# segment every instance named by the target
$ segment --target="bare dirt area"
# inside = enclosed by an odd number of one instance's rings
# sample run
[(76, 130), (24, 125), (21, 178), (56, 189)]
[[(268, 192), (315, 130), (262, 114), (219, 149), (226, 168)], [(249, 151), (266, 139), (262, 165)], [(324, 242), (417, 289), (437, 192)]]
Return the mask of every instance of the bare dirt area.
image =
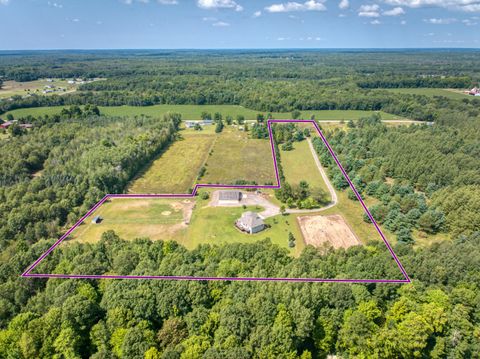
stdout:
[(360, 245), (361, 243), (341, 215), (322, 216), (318, 215), (316, 216), (301, 216), (297, 218), (306, 244), (316, 247), (323, 247), (326, 245), (331, 245), (334, 249), (343, 248), (348, 248), (356, 245)]

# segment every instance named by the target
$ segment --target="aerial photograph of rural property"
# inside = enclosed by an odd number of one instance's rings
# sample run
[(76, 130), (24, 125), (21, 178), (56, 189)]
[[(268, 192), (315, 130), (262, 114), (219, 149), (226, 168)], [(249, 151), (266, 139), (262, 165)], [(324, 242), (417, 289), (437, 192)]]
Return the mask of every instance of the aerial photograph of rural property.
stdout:
[(480, 358), (480, 0), (0, 0), (0, 359), (124, 359), (315, 359)]

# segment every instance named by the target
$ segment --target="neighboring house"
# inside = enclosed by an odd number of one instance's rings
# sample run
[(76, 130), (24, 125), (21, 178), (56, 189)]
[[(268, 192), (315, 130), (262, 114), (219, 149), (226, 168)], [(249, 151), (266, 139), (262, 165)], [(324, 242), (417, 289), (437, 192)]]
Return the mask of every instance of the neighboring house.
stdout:
[(237, 204), (241, 201), (242, 197), (242, 193), (239, 191), (219, 191), (219, 204)]
[(195, 121), (185, 121), (185, 124), (186, 128), (193, 128), (197, 122)]
[(209, 119), (206, 119), (202, 121), (201, 125), (211, 125), (213, 124), (213, 120)]
[(0, 124), (0, 128), (5, 129), (6, 129), (12, 125), (14, 123), (11, 121), (7, 121), (7, 122), (2, 123), (4, 124)]
[(102, 220), (103, 219), (99, 216), (95, 216), (92, 220), (92, 224), (99, 224)]
[(474, 87), (476, 88), (474, 88), (467, 93), (474, 96), (480, 96), (480, 88)]
[(242, 214), (241, 218), (237, 220), (236, 225), (237, 227), (243, 231), (247, 232), (251, 234), (260, 232), (261, 231), (265, 228), (265, 225), (263, 221), (258, 214), (250, 211), (249, 211)]
[(24, 129), (34, 128), (33, 127), (33, 125), (31, 124), (25, 123), (27, 124), (21, 124), (18, 126)]

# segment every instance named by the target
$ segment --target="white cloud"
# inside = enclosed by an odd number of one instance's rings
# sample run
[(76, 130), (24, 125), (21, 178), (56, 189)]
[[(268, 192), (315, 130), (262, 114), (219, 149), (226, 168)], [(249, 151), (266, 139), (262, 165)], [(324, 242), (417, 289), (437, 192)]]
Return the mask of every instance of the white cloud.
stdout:
[(405, 13), (405, 12), (402, 7), (396, 7), (390, 10), (386, 11), (385, 12), (384, 10), (383, 15), (388, 16), (395, 16), (404, 15)]
[(430, 24), (439, 25), (446, 25), (454, 23), (458, 21), (457, 19), (453, 18), (432, 18), (428, 19), (424, 19), (423, 21)]
[(72, 19), (73, 22), (80, 22), (80, 19), (76, 18)]
[(226, 22), (222, 21), (219, 21), (214, 23), (213, 22), (212, 26), (217, 27), (226, 27), (230, 26), (230, 24)]
[(349, 0), (341, 0), (339, 4), (339, 8), (341, 9), (345, 9), (349, 8)]
[(375, 4), (371, 5), (361, 5), (358, 11), (358, 16), (363, 17), (379, 17), (380, 15), (379, 10), (380, 12), (380, 8), (379, 5)]
[(218, 9), (220, 8), (233, 9), (236, 11), (242, 11), (243, 7), (235, 2), (234, 0), (197, 0), (197, 4), (200, 8), (207, 9)]
[(254, 12), (252, 16), (255, 18), (259, 17), (263, 14), (262, 13), (261, 11), (258, 11)]
[(405, 20), (403, 20), (399, 23), (402, 25), (406, 25), (407, 23), (407, 21)]
[(265, 10), (271, 13), (293, 12), (294, 11), (325, 11), (326, 9), (324, 4), (325, 0), (308, 0), (303, 3), (291, 2), (275, 4), (265, 7)]
[(370, 24), (375, 25), (379, 25), (382, 23), (378, 20), (376, 19), (372, 21), (371, 20)]
[(462, 23), (467, 26), (473, 26), (478, 25), (478, 21), (477, 20), (476, 22), (477, 18), (473, 17), (469, 19), (466, 19), (462, 20)]
[(63, 5), (55, 2), (51, 3), (53, 2), (48, 1), (47, 3), (49, 7), (50, 6), (57, 8), (63, 8)]
[(384, 0), (387, 4), (394, 5), (412, 7), (410, 8), (430, 7), (434, 6), (436, 7), (451, 8), (449, 9), (459, 10), (467, 12), (480, 12), (480, 0)]
[(8, 5), (9, 1), (10, 0), (0, 0), (0, 5)]

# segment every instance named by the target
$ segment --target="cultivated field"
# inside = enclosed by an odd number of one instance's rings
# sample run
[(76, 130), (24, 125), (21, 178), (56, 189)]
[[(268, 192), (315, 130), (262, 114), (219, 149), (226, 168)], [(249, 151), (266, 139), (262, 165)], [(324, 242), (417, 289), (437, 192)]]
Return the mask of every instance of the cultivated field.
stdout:
[[(267, 112), (258, 111), (234, 105), (156, 105), (152, 106), (112, 106), (110, 107), (98, 106), (102, 114), (114, 116), (125, 116), (146, 115), (156, 117), (160, 116), (168, 112), (176, 112), (181, 113), (184, 120), (200, 120), (202, 112), (208, 112), (212, 114), (218, 112), (222, 114), (224, 118), (229, 115), (235, 119), (237, 115), (241, 115), (245, 116), (246, 120), (255, 120), (258, 113), (262, 113), (266, 116)], [(355, 120), (376, 113), (375, 111), (360, 111), (354, 110), (350, 111), (336, 110), (321, 110), (317, 111), (302, 111), (301, 119), (310, 119), (313, 114), (317, 120)], [(34, 116), (59, 114), (64, 106), (55, 106), (51, 107), (44, 107), (19, 109), (8, 112), (19, 118), (30, 115)], [(277, 119), (291, 119), (291, 112), (279, 113), (273, 112), (272, 116)], [(379, 111), (383, 120), (403, 119), (399, 116)]]
[[(72, 240), (89, 243), (98, 241), (101, 237), (102, 233), (109, 230), (113, 230), (122, 238), (127, 240), (144, 237), (148, 237), (153, 240), (162, 240), (181, 239), (185, 234), (187, 225), (183, 222), (189, 221), (194, 204), (194, 200), (176, 199), (156, 199), (117, 198), (112, 199), (105, 203), (79, 226), (72, 234)], [(95, 216), (101, 216), (102, 220), (99, 224), (90, 223)]]
[(359, 245), (360, 242), (345, 221), (341, 215), (324, 216), (318, 215), (316, 216), (301, 216), (297, 217), (306, 244), (319, 248), (324, 246), (329, 245), (336, 249), (341, 248), (348, 248), (355, 245)]
[(328, 189), (323, 179), (315, 162), (307, 141), (306, 140), (299, 142), (294, 142), (293, 147), (295, 148), (290, 151), (286, 151), (280, 150), (281, 161), (286, 181), (291, 184), (298, 184), (303, 180), (307, 181), (311, 189), (313, 190), (318, 188), (325, 192), (326, 202), (330, 202), (331, 198)]
[(233, 184), (238, 180), (255, 181), (259, 184), (264, 184), (267, 182), (275, 182), (275, 178), (272, 154), (269, 140), (250, 139), (247, 133), (231, 128), (225, 128), (223, 132), (219, 135), (214, 145), (212, 154), (208, 158), (206, 165), (207, 170), (205, 176), (199, 181), (202, 183), (208, 183)]
[(136, 178), (129, 187), (128, 192), (137, 194), (142, 193), (153, 193), (157, 194), (168, 193), (187, 193), (194, 183), (199, 171), (206, 159), (209, 151), (215, 139), (215, 135), (204, 134), (200, 132), (196, 135), (188, 134), (182, 131), (182, 138), (177, 140), (142, 172)]

